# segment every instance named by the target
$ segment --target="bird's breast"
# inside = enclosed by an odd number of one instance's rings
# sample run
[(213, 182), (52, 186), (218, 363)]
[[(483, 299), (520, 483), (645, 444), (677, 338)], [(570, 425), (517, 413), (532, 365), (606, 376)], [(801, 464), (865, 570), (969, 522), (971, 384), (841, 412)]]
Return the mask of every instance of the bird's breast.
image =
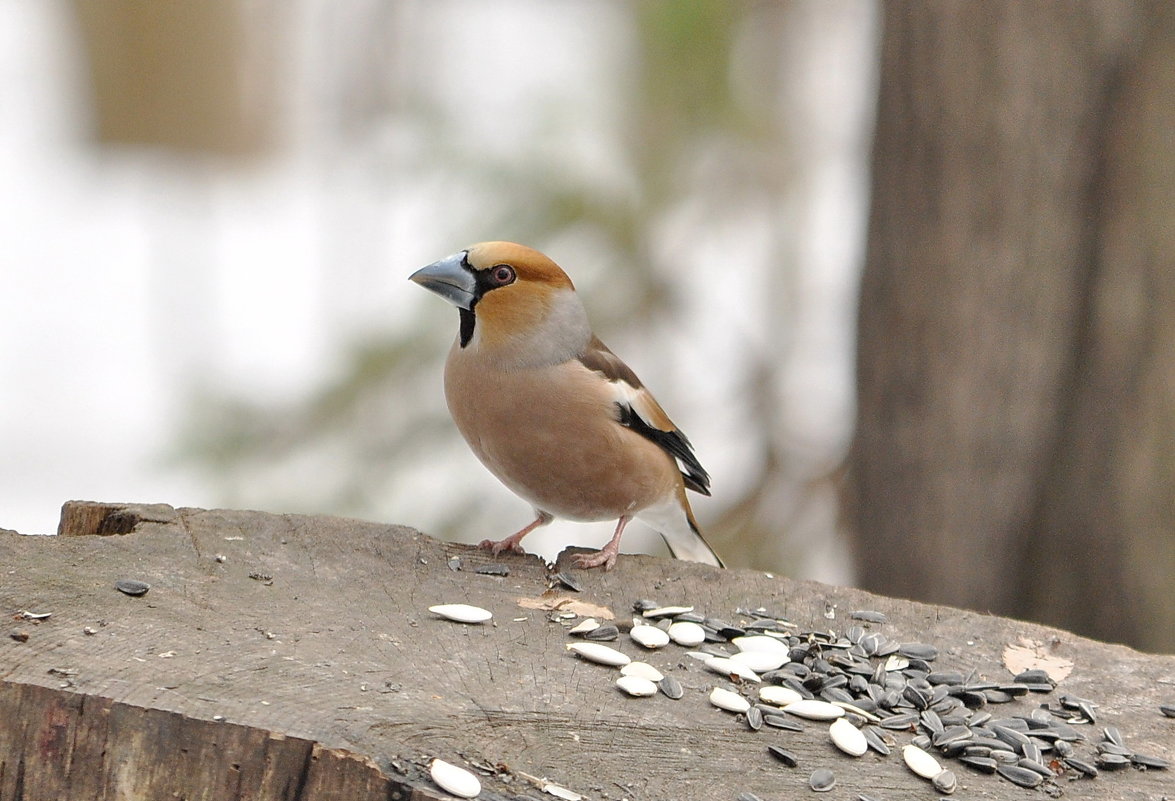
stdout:
[(500, 370), (487, 367), (465, 350), (455, 347), (446, 364), (445, 385), (446, 400), (456, 425), (482, 463), (509, 488), (537, 508), (559, 517), (577, 520), (613, 519), (640, 511), (677, 491), (681, 478), (674, 460), (654, 443), (618, 423), (608, 383), (576, 361), (549, 366), (514, 370)]

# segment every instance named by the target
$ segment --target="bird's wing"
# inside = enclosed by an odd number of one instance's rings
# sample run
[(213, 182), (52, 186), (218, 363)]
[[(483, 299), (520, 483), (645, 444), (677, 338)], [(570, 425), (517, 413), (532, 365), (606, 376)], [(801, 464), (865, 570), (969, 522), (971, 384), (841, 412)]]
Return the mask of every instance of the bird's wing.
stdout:
[(586, 350), (578, 359), (585, 367), (603, 376), (612, 385), (618, 414), (618, 422), (652, 441), (678, 461), (686, 487), (705, 495), (710, 495), (710, 477), (698, 460), (688, 439), (675, 425), (633, 371), (597, 338), (593, 336)]

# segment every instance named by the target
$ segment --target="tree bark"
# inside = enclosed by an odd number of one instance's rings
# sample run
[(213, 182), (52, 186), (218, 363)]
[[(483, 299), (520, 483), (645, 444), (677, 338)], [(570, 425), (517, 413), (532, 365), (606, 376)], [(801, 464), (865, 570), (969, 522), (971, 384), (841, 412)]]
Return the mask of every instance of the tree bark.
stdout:
[(1175, 15), (1165, 3), (890, 3), (885, 6), (870, 226), (859, 310), (857, 435), (850, 459), (847, 511), (862, 585), (874, 591), (1020, 616), (1149, 649), (1175, 650), (1175, 606), (1169, 584), (1175, 570), (1175, 285), (1171, 130), (1175, 130)]
[[(26, 801), (195, 799), (284, 801), (448, 798), (428, 778), (432, 757), (468, 766), (481, 776), (483, 801), (551, 799), (536, 776), (583, 795), (586, 800), (711, 801), (749, 792), (766, 799), (805, 797), (813, 768), (835, 768), (839, 797), (913, 798), (931, 791), (894, 753), (848, 758), (830, 745), (827, 724), (806, 720), (800, 732), (752, 728), (707, 700), (713, 686), (737, 687), (703, 667), (679, 645), (645, 651), (623, 634), (611, 645), (679, 680), (684, 697), (627, 698), (615, 686), (617, 671), (568, 654), (569, 626), (588, 614), (628, 630), (637, 598), (692, 605), (699, 613), (745, 627), (760, 606), (790, 621), (798, 638), (855, 627), (899, 644), (915, 641), (937, 647), (936, 668), (1003, 685), (1016, 671), (1006, 653), (1025, 638), (1074, 667), (1055, 690), (984, 707), (998, 716), (1021, 715), (1068, 692), (1099, 704), (1098, 725), (1079, 724), (1087, 740), (1073, 744), (1080, 758), (1092, 760), (1099, 726), (1116, 726), (1132, 749), (1170, 759), (1170, 720), (1162, 716), (1175, 656), (1150, 656), (1033, 624), (765, 574), (624, 554), (613, 571), (571, 571), (581, 591), (571, 592), (552, 574), (569, 568), (570, 548), (553, 569), (532, 555), (493, 556), (478, 548), (436, 541), (408, 528), (346, 519), (138, 505), (70, 503), (64, 510), (59, 537), (0, 534), (0, 608), (9, 619), (7, 636), (0, 637), (0, 798)], [(1167, 772), (1126, 770), (1092, 780), (1075, 780), (1072, 769), (1047, 782), (1068, 799), (1156, 799), (1170, 786)], [(1023, 801), (1022, 787), (948, 763), (958, 774), (962, 797)], [(456, 601), (492, 610), (494, 620), (472, 626), (440, 619), (428, 607)], [(767, 754), (769, 743), (795, 753), (800, 766), (789, 770)], [(116, 590), (116, 581), (130, 577), (152, 585), (136, 598)], [(854, 609), (882, 612), (885, 619), (853, 617)], [(753, 698), (757, 684), (747, 681), (738, 689)], [(907, 730), (892, 734), (903, 745), (914, 736)]]

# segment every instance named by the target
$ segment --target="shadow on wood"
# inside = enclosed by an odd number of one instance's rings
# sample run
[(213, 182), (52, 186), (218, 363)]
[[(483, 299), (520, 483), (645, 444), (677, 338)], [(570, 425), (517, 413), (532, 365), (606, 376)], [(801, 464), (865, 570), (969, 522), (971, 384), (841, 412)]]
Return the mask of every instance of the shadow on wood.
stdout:
[[(446, 797), (428, 778), (427, 763), (436, 756), (478, 772), (486, 799), (545, 799), (542, 778), (591, 799), (731, 799), (744, 790), (768, 799), (806, 794), (808, 775), (817, 767), (833, 768), (845, 797), (929, 797), (933, 790), (892, 756), (847, 757), (834, 750), (822, 724), (806, 723), (804, 732), (751, 731), (738, 718), (709, 706), (706, 696), (721, 681), (673, 645), (640, 656), (682, 682), (685, 698), (628, 699), (614, 688), (614, 671), (568, 655), (566, 627), (549, 608), (594, 604), (625, 628), (637, 598), (689, 604), (709, 615), (739, 622), (741, 610), (763, 607), (807, 630), (847, 630), (852, 609), (879, 609), (889, 620), (871, 626), (891, 639), (937, 644), (939, 666), (1006, 683), (1011, 677), (1000, 661), (1005, 646), (1030, 637), (1076, 664), (1059, 690), (1098, 702), (1099, 725), (1116, 725), (1136, 750), (1171, 757), (1175, 721), (1161, 716), (1158, 705), (1175, 701), (1175, 657), (1146, 655), (1036, 625), (949, 608), (928, 606), (745, 570), (722, 570), (642, 556), (624, 556), (614, 572), (576, 572), (582, 592), (561, 589), (542, 560), (529, 556), (492, 557), (471, 547), (438, 542), (410, 529), (345, 519), (119, 504), (67, 503), (59, 537), (27, 537), (0, 530), (0, 609), (13, 619), (0, 644), (0, 799), (425, 799)], [(1171, 789), (1169, 772), (1128, 770), (1091, 780), (1057, 777), (1055, 787), (1068, 798), (1156, 798)], [(1022, 798), (1030, 791), (952, 764), (968, 798)], [(493, 611), (493, 622), (473, 626), (444, 621), (426, 609), (448, 602), (471, 603)], [(788, 770), (767, 756), (767, 744), (782, 745), (799, 757), (800, 767)], [(1052, 695), (1023, 698), (992, 710), (998, 716), (1024, 713)], [(150, 583), (147, 594), (133, 598), (114, 589), (120, 578)], [(623, 636), (615, 646), (636, 658), (641, 649)], [(479, 574), (486, 565), (506, 565), (509, 576)], [(1078, 745), (1089, 755), (1101, 728), (1085, 727), (1092, 742)]]

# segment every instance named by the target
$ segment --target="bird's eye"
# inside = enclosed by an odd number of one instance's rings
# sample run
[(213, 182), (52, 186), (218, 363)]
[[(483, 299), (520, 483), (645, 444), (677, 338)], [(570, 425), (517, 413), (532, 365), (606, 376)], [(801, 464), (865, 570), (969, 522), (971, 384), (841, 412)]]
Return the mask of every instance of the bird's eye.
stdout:
[(504, 286), (510, 284), (515, 280), (516, 276), (515, 270), (508, 265), (503, 264), (495, 267), (492, 272), (493, 283), (498, 286)]

